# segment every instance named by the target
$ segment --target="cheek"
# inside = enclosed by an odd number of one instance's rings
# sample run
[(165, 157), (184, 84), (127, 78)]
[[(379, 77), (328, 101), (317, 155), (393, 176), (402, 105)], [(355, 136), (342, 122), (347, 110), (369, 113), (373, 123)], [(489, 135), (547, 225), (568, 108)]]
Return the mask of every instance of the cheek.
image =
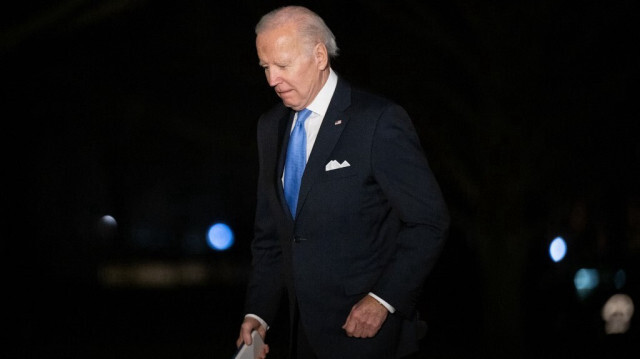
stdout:
[(308, 72), (302, 71), (300, 71), (296, 74), (295, 79), (295, 86), (296, 88), (299, 92), (304, 94), (308, 92), (311, 86), (312, 81), (311, 80)]
[(291, 74), (291, 80), (295, 79), (295, 81), (299, 86), (303, 86), (309, 83), (310, 73), (311, 72), (308, 66), (299, 66), (294, 69), (292, 69)]

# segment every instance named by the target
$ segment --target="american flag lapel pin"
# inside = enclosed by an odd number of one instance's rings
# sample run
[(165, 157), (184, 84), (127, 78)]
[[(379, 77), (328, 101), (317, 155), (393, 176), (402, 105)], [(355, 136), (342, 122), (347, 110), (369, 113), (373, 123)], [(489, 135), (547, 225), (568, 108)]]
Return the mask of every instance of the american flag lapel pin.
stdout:
[(334, 124), (335, 125), (340, 125), (342, 122), (342, 120), (337, 120), (339, 121), (335, 121)]

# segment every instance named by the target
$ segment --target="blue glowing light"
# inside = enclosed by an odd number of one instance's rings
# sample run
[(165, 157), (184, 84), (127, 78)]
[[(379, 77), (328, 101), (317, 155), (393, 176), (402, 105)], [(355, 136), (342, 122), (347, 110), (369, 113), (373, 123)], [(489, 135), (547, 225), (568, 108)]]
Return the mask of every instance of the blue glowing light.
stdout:
[(615, 273), (614, 278), (614, 284), (616, 288), (616, 289), (620, 290), (626, 283), (626, 272), (622, 269), (620, 269)]
[(588, 291), (592, 290), (598, 286), (599, 282), (599, 272), (595, 269), (590, 269), (582, 268), (576, 272), (574, 279), (574, 283), (575, 287), (578, 291)]
[(210, 227), (207, 237), (207, 241), (210, 247), (215, 250), (222, 251), (229, 249), (233, 245), (234, 241), (234, 236), (233, 232), (229, 226), (223, 223), (216, 223)]
[(549, 253), (551, 257), (554, 262), (558, 262), (562, 260), (565, 256), (567, 251), (567, 248), (566, 243), (562, 237), (557, 237), (552, 241), (550, 246), (549, 249)]

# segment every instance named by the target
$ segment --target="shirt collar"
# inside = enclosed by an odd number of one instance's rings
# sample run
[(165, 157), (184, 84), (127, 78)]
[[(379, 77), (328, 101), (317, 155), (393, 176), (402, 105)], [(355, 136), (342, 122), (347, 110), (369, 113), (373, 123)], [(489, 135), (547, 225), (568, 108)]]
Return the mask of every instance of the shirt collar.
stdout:
[(335, 91), (337, 84), (338, 78), (334, 71), (330, 67), (330, 73), (326, 83), (324, 85), (318, 94), (312, 102), (307, 108), (314, 113), (318, 114), (322, 117), (324, 117), (326, 113), (332, 97)]

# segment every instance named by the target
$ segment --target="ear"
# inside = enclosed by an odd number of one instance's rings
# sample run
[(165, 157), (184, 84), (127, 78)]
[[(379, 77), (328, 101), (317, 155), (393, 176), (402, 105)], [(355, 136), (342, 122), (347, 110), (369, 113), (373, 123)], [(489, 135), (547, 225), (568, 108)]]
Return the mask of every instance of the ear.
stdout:
[(328, 54), (326, 47), (323, 43), (318, 43), (314, 48), (314, 58), (316, 62), (318, 69), (322, 71), (326, 69), (327, 68), (329, 63)]

